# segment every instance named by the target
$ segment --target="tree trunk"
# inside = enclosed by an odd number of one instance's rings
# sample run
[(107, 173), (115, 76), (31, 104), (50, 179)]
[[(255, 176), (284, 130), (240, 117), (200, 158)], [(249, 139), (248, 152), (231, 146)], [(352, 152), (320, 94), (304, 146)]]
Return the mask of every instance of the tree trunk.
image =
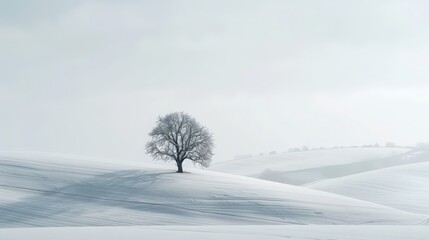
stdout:
[(183, 173), (182, 162), (183, 161), (176, 161), (177, 163), (178, 171), (177, 172), (179, 173)]

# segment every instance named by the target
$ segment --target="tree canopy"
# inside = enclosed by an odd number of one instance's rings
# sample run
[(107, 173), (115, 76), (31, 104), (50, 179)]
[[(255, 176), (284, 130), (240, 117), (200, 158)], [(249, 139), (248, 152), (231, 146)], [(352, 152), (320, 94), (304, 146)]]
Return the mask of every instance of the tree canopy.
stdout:
[(182, 163), (187, 159), (204, 167), (209, 167), (213, 153), (214, 144), (213, 135), (209, 132), (207, 128), (201, 125), (192, 117), (186, 113), (182, 112), (174, 112), (159, 118), (156, 125), (149, 134), (151, 140), (146, 145), (146, 152), (156, 159), (167, 161), (175, 161), (178, 168), (178, 172), (183, 172), (183, 168)]

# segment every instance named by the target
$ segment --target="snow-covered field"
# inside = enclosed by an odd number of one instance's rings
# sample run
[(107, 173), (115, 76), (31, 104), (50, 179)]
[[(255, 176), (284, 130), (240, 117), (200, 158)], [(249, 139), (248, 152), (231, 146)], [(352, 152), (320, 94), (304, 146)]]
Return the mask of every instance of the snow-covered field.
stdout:
[[(83, 239), (89, 235), (93, 239), (140, 239), (146, 236), (155, 239), (268, 239), (429, 239), (428, 217), (429, 213), (429, 161), (427, 152), (400, 148), (357, 148), (353, 149), (338, 149), (290, 153), (247, 159), (233, 160), (215, 164), (212, 170), (218, 170), (226, 173), (190, 168), (184, 169), (190, 172), (181, 174), (175, 173), (175, 166), (131, 162), (117, 163), (101, 159), (96, 160), (58, 154), (14, 153), (0, 153), (0, 239), (53, 239)], [(276, 181), (299, 183), (299, 186), (253, 178), (248, 176), (263, 178), (269, 169), (278, 169)], [(347, 170), (359, 166), (354, 172)]]
[(425, 152), (417, 152), (411, 149), (405, 148), (343, 148), (341, 149), (331, 149), (294, 152), (260, 156), (226, 161), (213, 164), (211, 170), (240, 175), (284, 183), (299, 185), (330, 178), (339, 177), (382, 168), (399, 165), (425, 161), (429, 161), (429, 155)]
[(307, 185), (307, 187), (324, 191), (336, 193), (343, 195), (400, 209), (411, 212), (429, 215), (429, 162), (404, 165), (386, 168), (343, 177), (325, 180)]
[(250, 178), (194, 169), (190, 173), (179, 174), (174, 172), (173, 168), (165, 168), (141, 165), (139, 170), (135, 166), (119, 165), (100, 165), (76, 161), (72, 162), (60, 159), (47, 161), (36, 159), (8, 158), (4, 157), (0, 159), (0, 190), (2, 194), (0, 198), (0, 227), (94, 226), (131, 225), (210, 225), (233, 224), (417, 224), (425, 221), (426, 216), (407, 212), (342, 196), (301, 187)]
[(114, 227), (95, 227), (61, 228), (28, 228), (0, 229), (0, 239), (15, 240), (31, 239), (32, 240), (44, 240), (48, 239), (63, 240), (91, 240), (95, 239), (112, 240), (124, 239), (129, 240), (139, 240), (143, 239), (158, 240), (174, 239), (179, 240), (260, 240), (278, 240), (282, 239), (301, 240), (427, 240), (429, 235), (429, 228), (424, 226), (342, 226), (298, 225), (277, 226), (174, 226)]

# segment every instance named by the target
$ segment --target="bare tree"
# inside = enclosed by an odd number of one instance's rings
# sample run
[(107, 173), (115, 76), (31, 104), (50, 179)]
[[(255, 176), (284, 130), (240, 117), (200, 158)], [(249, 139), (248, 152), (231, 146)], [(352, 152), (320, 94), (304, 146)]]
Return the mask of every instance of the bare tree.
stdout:
[(194, 163), (205, 167), (209, 167), (213, 153), (214, 146), (212, 134), (205, 127), (200, 125), (194, 118), (187, 114), (182, 112), (175, 112), (159, 118), (155, 127), (149, 134), (152, 138), (146, 145), (146, 153), (151, 155), (155, 159), (167, 161), (175, 160), (178, 168), (178, 172), (182, 173), (183, 169), (182, 164), (184, 160), (188, 159)]

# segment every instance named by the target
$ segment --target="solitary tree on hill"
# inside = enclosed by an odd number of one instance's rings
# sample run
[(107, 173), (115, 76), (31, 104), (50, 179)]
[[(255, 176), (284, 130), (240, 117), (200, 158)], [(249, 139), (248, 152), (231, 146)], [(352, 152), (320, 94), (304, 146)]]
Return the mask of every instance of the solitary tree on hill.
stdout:
[(159, 118), (155, 127), (149, 134), (151, 140), (146, 145), (146, 153), (151, 155), (155, 159), (167, 161), (176, 161), (178, 172), (183, 173), (182, 163), (187, 159), (204, 167), (209, 167), (213, 153), (214, 144), (212, 135), (206, 127), (202, 126), (191, 116), (183, 112), (174, 112)]

